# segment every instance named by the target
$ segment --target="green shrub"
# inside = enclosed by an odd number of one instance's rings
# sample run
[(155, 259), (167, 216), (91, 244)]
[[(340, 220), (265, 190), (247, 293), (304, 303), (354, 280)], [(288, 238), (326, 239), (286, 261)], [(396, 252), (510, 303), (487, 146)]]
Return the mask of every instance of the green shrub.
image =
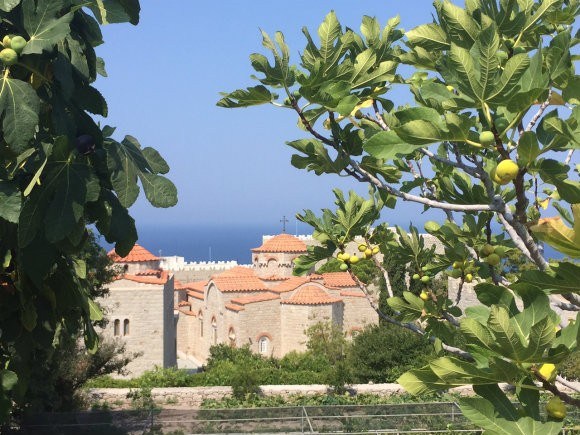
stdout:
[(239, 400), (246, 398), (249, 398), (260, 394), (260, 381), (258, 373), (253, 370), (246, 370), (242, 367), (237, 367), (232, 374), (231, 384), (233, 397)]
[(138, 379), (138, 383), (140, 387), (144, 388), (167, 387), (173, 387), (188, 386), (190, 382), (189, 379), (192, 375), (185, 371), (175, 368), (163, 368), (157, 367), (154, 369), (143, 373)]
[(423, 366), (434, 357), (433, 348), (427, 339), (400, 328), (388, 325), (374, 325), (362, 331), (353, 341), (348, 357), (349, 365), (352, 369), (353, 383), (366, 383), (370, 381), (377, 383), (395, 382), (398, 377), (410, 369)]

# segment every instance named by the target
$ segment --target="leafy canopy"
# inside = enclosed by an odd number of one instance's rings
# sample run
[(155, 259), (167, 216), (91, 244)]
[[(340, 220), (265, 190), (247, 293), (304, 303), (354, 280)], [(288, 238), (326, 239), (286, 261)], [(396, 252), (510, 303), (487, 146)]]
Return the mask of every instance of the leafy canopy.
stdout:
[[(228, 108), (266, 104), (295, 112), (303, 137), (286, 143), (295, 150), (291, 165), (314, 173), (348, 176), (371, 187), (368, 199), (335, 191), (337, 211), (323, 210), (321, 217), (308, 210), (297, 217), (311, 225), (320, 244), (296, 261), (295, 273), (304, 273), (316, 263), (342, 252), (357, 235), (387, 254), (389, 262), (405, 269), (411, 282), (401, 296), (394, 294), (387, 279), (388, 304), (395, 314), (379, 312), (383, 320), (430, 338), (440, 356), (424, 367), (404, 373), (398, 380), (412, 394), (431, 393), (462, 385), (473, 385), (478, 397), (460, 401), (464, 414), (488, 433), (558, 433), (563, 422), (542, 419), (539, 409), (539, 393), (543, 388), (571, 405), (580, 403), (560, 390), (560, 379), (545, 379), (538, 373), (542, 364), (559, 364), (576, 350), (580, 332), (575, 313), (580, 310), (579, 264), (563, 259), (550, 263), (543, 257), (543, 243), (573, 259), (580, 258), (577, 230), (580, 195), (577, 156), (580, 116), (580, 84), (575, 69), (578, 34), (573, 32), (580, 6), (576, 0), (466, 0), (464, 6), (445, 0), (434, 2), (433, 21), (403, 32), (397, 16), (382, 27), (376, 18), (364, 16), (358, 32), (342, 26), (334, 13), (328, 14), (318, 29), (317, 39), (303, 29), (306, 40), (296, 65), (292, 63), (283, 34), (263, 35), (263, 45), (269, 55), (253, 54), (250, 58), (258, 85), (223, 94), (217, 105)], [(391, 230), (379, 219), (402, 202), (415, 202), (425, 209), (442, 211), (441, 220), (428, 222), (424, 229), (439, 241), (439, 250), (430, 249), (416, 228)], [(449, 277), (457, 290), (453, 298), (433, 288), (435, 277)], [(409, 90), (409, 104), (397, 107), (388, 95), (394, 86)], [(480, 305), (464, 308), (461, 295), (471, 282)], [(514, 385), (521, 409), (517, 409), (498, 387), (499, 382)], [(514, 269), (507, 255), (526, 258), (528, 271)], [(339, 259), (352, 274), (353, 264), (341, 254)]]

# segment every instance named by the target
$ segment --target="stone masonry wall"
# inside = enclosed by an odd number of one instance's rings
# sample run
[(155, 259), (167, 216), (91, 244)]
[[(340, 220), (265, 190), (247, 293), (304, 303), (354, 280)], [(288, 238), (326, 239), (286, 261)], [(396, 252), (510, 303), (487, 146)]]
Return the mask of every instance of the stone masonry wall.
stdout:
[[(177, 409), (190, 408), (199, 408), (204, 400), (209, 399), (219, 400), (232, 395), (231, 387), (223, 386), (211, 387), (171, 388), (152, 388), (152, 399), (161, 407)], [(308, 396), (325, 394), (329, 392), (327, 385), (269, 385), (260, 387), (262, 394), (266, 396), (276, 396), (289, 397), (299, 395)], [(90, 404), (107, 402), (110, 406), (129, 407), (131, 403), (127, 396), (131, 389), (92, 389), (87, 393)], [(403, 388), (397, 384), (359, 384), (350, 386), (351, 393), (358, 394), (371, 394), (386, 397), (405, 393)], [(474, 395), (471, 386), (452, 388), (450, 392), (465, 395)], [(580, 388), (580, 382), (570, 382), (576, 388)], [(561, 389), (568, 393), (574, 392), (567, 388)], [(507, 385), (501, 385), (504, 390)]]
[[(127, 353), (141, 352), (141, 356), (133, 360), (127, 367), (130, 376), (137, 376), (155, 366), (164, 366), (164, 320), (162, 307), (164, 303), (163, 299), (164, 295), (163, 286), (159, 285), (142, 284), (126, 280), (118, 280), (109, 285), (109, 296), (100, 301), (110, 320), (103, 332), (105, 336), (114, 339), (125, 340)], [(129, 320), (129, 334), (123, 337), (123, 326), (125, 320)], [(120, 335), (114, 337), (114, 328), (115, 320), (119, 320), (120, 325), (119, 329)]]

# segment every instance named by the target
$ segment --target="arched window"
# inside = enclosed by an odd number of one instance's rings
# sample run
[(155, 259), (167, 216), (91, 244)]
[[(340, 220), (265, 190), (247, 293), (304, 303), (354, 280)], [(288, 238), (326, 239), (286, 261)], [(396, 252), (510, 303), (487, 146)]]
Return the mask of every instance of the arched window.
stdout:
[(200, 336), (201, 337), (203, 337), (204, 333), (203, 322), (203, 314), (201, 310), (198, 313), (199, 324)]
[(114, 324), (114, 336), (119, 336), (120, 334), (120, 321), (119, 319), (115, 319)]
[(215, 317), (212, 317), (211, 321), (212, 331), (212, 342), (215, 346), (217, 343), (217, 321)]
[(269, 351), (269, 338), (265, 336), (263, 336), (259, 338), (258, 343), (258, 349), (259, 353), (263, 355), (267, 355)]
[(125, 336), (129, 335), (130, 330), (129, 327), (129, 319), (125, 319), (123, 323), (123, 335)]
[(231, 347), (235, 347), (236, 345), (236, 336), (235, 331), (233, 327), (232, 326), (229, 330), (228, 335), (229, 343)]

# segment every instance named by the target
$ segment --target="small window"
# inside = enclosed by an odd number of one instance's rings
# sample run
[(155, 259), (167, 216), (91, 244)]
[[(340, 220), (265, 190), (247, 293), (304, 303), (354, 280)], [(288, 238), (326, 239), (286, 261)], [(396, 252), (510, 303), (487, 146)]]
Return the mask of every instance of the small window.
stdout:
[(114, 324), (114, 336), (119, 336), (120, 334), (120, 321), (119, 319), (115, 319)]
[(129, 323), (129, 319), (125, 319), (123, 325), (123, 335), (125, 336), (129, 335), (130, 330)]
[(269, 341), (268, 337), (264, 336), (260, 337), (260, 338), (258, 342), (258, 347), (259, 353), (263, 355), (267, 355), (269, 351)]
[(214, 316), (211, 321), (212, 331), (212, 341), (215, 346), (217, 343), (217, 322)]
[(201, 310), (198, 313), (199, 323), (200, 337), (203, 337), (204, 333), (203, 316), (203, 314)]

